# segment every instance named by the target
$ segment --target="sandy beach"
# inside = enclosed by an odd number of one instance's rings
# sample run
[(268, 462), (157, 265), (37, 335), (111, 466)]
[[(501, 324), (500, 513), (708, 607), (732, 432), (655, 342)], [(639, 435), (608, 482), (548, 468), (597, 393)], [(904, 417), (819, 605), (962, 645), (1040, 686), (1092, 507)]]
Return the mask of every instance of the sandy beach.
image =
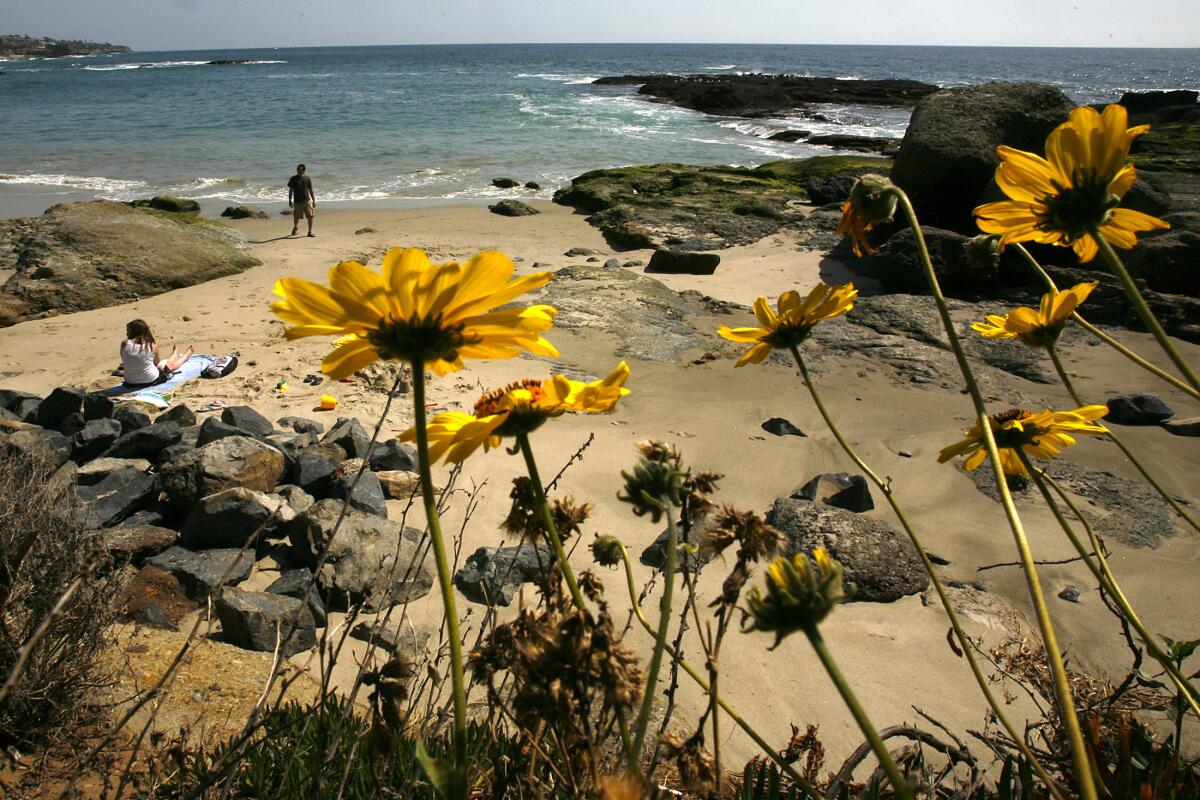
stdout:
[[(271, 419), (292, 414), (330, 421), (339, 415), (357, 416), (370, 431), (383, 406), (386, 391), (363, 380), (310, 387), (301, 380), (317, 368), (330, 343), (320, 339), (284, 340), (281, 323), (269, 312), (272, 284), (283, 275), (324, 281), (325, 270), (342, 259), (361, 260), (376, 268), (387, 246), (424, 247), (434, 260), (460, 259), (484, 249), (497, 248), (517, 259), (519, 274), (585, 262), (562, 254), (574, 246), (596, 249), (599, 260), (649, 261), (650, 251), (613, 252), (581, 215), (547, 202), (536, 202), (540, 216), (502, 218), (477, 205), (400, 210), (319, 210), (315, 238), (287, 238), (288, 218), (230, 222), (253, 240), (249, 250), (264, 263), (243, 273), (120, 306), (26, 322), (0, 330), (0, 385), (44, 394), (59, 385), (110, 386), (124, 323), (137, 316), (149, 321), (162, 345), (193, 343), (199, 353), (238, 353), (242, 367), (228, 379), (187, 383), (171, 399), (195, 409), (212, 401), (252, 405)], [(532, 440), (544, 473), (554, 474), (592, 434), (596, 435), (583, 460), (569, 468), (559, 490), (595, 506), (572, 560), (581, 569), (590, 565), (588, 546), (596, 532), (619, 536), (636, 556), (660, 531), (616, 500), (621, 470), (634, 464), (636, 441), (659, 437), (678, 446), (689, 465), (725, 474), (717, 500), (760, 512), (819, 473), (852, 468), (822, 423), (792, 366), (770, 364), (734, 370), (732, 358), (703, 359), (699, 350), (674, 363), (631, 360), (630, 394), (609, 417), (564, 417), (546, 425)], [(1029, 627), (1032, 616), (1019, 568), (978, 569), (1015, 559), (1013, 543), (999, 507), (954, 466), (937, 464), (937, 453), (968, 427), (971, 408), (966, 396), (934, 386), (897, 385), (878, 364), (860, 356), (824, 353), (814, 365), (828, 405), (869, 464), (888, 477), (931, 550), (940, 556), (972, 633), (995, 645)], [(946, 616), (932, 591), (890, 603), (852, 603), (838, 608), (823, 630), (867, 709), (880, 727), (917, 721), (916, 705), (960, 735), (983, 728), (986, 710), (965, 663), (948, 647)], [(722, 688), (727, 697), (769, 740), (783, 747), (794, 725), (817, 724), (834, 764), (862, 739), (802, 636), (769, 652), (770, 636), (734, 632), (722, 650)], [(876, 282), (817, 251), (800, 251), (786, 233), (724, 252), (714, 276), (654, 275), (670, 287), (745, 306), (761, 295), (852, 279), (869, 295)], [(1193, 638), (1200, 615), (1200, 594), (1195, 591), (1200, 541), (1182, 527), (1157, 548), (1135, 548), (1110, 539), (1111, 563), (1149, 628), (1174, 638)], [(1120, 679), (1131, 660), (1116, 622), (1105, 608), (1085, 567), (1077, 562), (1040, 568), (1064, 648), (1073, 667)], [(551, 331), (562, 358), (476, 362), (431, 384), (432, 409), (469, 409), (482, 389), (559, 370), (599, 377), (613, 369), (619, 332), (601, 328)], [(1200, 413), (1195, 403), (1141, 372), (1109, 349), (1072, 338), (1063, 351), (1082, 393), (1096, 402), (1125, 391), (1154, 391), (1185, 418)], [(469, 458), (459, 486), (481, 486), (479, 505), (461, 542), (461, 556), (500, 543), (510, 480), (523, 471), (520, 459), (498, 451)], [(1199, 502), (1200, 448), (1157, 427), (1120, 428), (1125, 439), (1172, 492), (1194, 509)], [(1030, 499), (1020, 504), (1038, 560), (1059, 561), (1075, 554), (1044, 507)], [(1137, 475), (1109, 441), (1086, 439), (1064, 455), (1070, 461), (1131, 479)], [(1070, 400), (1059, 384), (1038, 384), (1011, 376), (1012, 390), (1036, 406), (1070, 407)], [(756, 750), (733, 725), (724, 725), (723, 755), (735, 769)], [(434, 629), (442, 611), (436, 588), (409, 609), (415, 626)], [(623, 622), (627, 608), (621, 573), (598, 570), (605, 578), (609, 600)], [(694, 719), (706, 700), (684, 677), (679, 699), (681, 719)], [(701, 573), (700, 594), (715, 597), (730, 566), (718, 561)], [(389, 437), (408, 427), (413, 413), (404, 395), (382, 428)], [(786, 417), (808, 435), (772, 436), (759, 426), (770, 417)], [(1120, 339), (1157, 362), (1151, 337), (1121, 330)], [(1035, 713), (1026, 696), (1012, 696), (1017, 725)], [(634, 650), (648, 652), (651, 639), (635, 626), (628, 635)], [(339, 397), (337, 412), (314, 412), (321, 392)], [(712, 324), (748, 324), (747, 310), (712, 318)], [(469, 627), (484, 611), (459, 597)], [(1078, 604), (1055, 597), (1072, 584), (1082, 592)], [(452, 505), (447, 528), (456, 531), (463, 504)], [(1200, 363), (1200, 346), (1180, 344), (1185, 356)], [(879, 496), (873, 516), (892, 521)], [(261, 588), (273, 575), (254, 575), (249, 588)], [(684, 639), (689, 659), (700, 661), (697, 645)], [(650, 579), (651, 570), (638, 564), (638, 583)], [(291, 387), (284, 394), (272, 390), (281, 379)], [(656, 609), (657, 590), (644, 605)]]

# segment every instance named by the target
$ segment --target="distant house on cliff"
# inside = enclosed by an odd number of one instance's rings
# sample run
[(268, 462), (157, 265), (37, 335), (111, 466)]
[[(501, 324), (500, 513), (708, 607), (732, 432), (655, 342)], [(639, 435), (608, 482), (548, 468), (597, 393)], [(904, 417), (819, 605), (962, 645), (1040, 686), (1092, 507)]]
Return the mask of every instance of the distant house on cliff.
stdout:
[(58, 40), (47, 37), (36, 38), (22, 35), (0, 35), (0, 58), (49, 58), (66, 56), (132, 52), (127, 46), (78, 40)]

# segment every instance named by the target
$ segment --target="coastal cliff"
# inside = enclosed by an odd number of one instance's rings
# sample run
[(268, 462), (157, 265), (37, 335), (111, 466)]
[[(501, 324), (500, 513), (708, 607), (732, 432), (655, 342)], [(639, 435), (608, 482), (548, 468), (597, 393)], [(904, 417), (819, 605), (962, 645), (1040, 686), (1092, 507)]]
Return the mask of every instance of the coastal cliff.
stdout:
[(51, 58), (56, 57), (133, 52), (128, 46), (79, 40), (59, 40), (48, 37), (32, 37), (21, 35), (0, 35), (0, 58), (10, 59), (31, 58)]

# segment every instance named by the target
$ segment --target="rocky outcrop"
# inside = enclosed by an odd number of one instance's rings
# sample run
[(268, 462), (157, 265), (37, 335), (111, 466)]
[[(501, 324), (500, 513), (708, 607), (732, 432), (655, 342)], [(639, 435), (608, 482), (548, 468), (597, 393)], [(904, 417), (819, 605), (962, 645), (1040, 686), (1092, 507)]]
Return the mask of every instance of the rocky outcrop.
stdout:
[(811, 104), (826, 103), (910, 107), (919, 99), (937, 90), (936, 86), (909, 80), (867, 80), (781, 75), (748, 74), (744, 75), (632, 75), (603, 77), (592, 82), (598, 85), (640, 85), (639, 93), (691, 109), (715, 115), (751, 117), (770, 116)]
[(248, 218), (261, 219), (269, 219), (270, 217), (266, 212), (243, 205), (226, 207), (219, 216), (232, 219), (244, 219)]
[(530, 216), (540, 214), (539, 210), (528, 204), (514, 199), (506, 199), (488, 206), (489, 211), (498, 215), (510, 217), (517, 217)]
[(312, 648), (316, 643), (314, 620), (311, 614), (299, 600), (282, 595), (228, 588), (218, 597), (214, 606), (222, 627), (222, 639), (244, 649), (273, 652), (278, 648), (284, 658)]
[(0, 327), (30, 318), (111, 306), (232, 274), (262, 263), (245, 252), (243, 236), (227, 226), (188, 215), (138, 208), (107, 201), (55, 205), (40, 217), (0, 222), (0, 272), (14, 270), (0, 288)]
[(918, 594), (927, 588), (929, 579), (916, 550), (905, 536), (880, 520), (827, 505), (789, 498), (777, 499), (766, 520), (785, 535), (787, 555), (802, 552), (808, 554), (818, 547), (824, 547), (843, 565), (845, 582), (854, 588), (848, 592), (850, 601), (875, 602), (891, 602), (907, 595)]
[(147, 560), (146, 564), (170, 573), (178, 580), (188, 597), (201, 602), (219, 588), (239, 583), (249, 577), (254, 565), (254, 553), (235, 549), (216, 549), (194, 552), (175, 546)]
[(975, 227), (970, 211), (985, 198), (984, 194), (999, 161), (995, 148), (1002, 144), (1041, 154), (1046, 136), (1067, 117), (1075, 104), (1057, 88), (1027, 83), (992, 83), (940, 90), (917, 102), (891, 172), (892, 179), (909, 194), (923, 223), (973, 234)]
[(185, 511), (193, 507), (201, 498), (229, 488), (242, 487), (261, 492), (271, 492), (284, 473), (285, 463), (283, 454), (275, 448), (247, 436), (231, 436), (205, 445), (164, 463), (160, 472), (163, 489), (168, 501), (176, 508)]

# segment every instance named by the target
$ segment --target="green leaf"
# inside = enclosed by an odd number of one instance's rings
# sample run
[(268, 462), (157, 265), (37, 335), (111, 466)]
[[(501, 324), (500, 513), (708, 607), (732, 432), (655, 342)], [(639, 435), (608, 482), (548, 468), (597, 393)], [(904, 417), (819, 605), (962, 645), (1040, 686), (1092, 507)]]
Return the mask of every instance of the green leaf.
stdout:
[(423, 742), (418, 738), (416, 742), (416, 756), (419, 763), (438, 795), (445, 800), (453, 800), (451, 792), (454, 782), (454, 772), (453, 765), (445, 759), (436, 759), (427, 752)]

